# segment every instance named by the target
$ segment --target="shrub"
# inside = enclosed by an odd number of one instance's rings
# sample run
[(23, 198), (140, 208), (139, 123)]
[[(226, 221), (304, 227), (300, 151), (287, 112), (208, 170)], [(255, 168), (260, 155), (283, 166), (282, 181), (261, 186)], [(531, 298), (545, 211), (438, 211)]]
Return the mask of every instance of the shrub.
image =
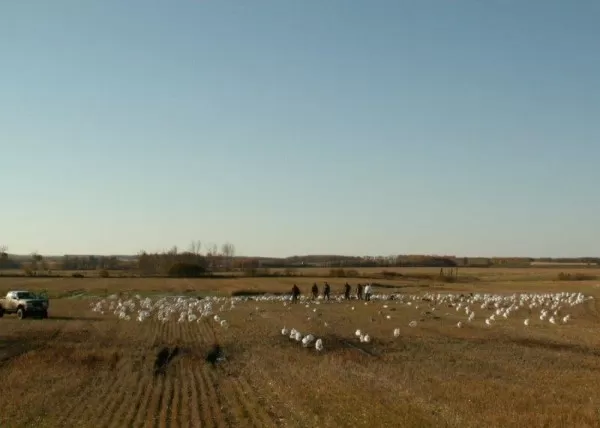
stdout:
[(84, 278), (84, 275), (80, 273), (73, 273), (71, 276), (74, 278)]
[(245, 276), (256, 277), (266, 277), (273, 276), (269, 268), (246, 268), (248, 269), (244, 269), (244, 274)]
[(286, 295), (290, 293), (280, 292), (269, 292), (257, 290), (235, 290), (237, 291), (233, 291), (229, 294), (233, 297), (250, 297), (254, 296), (273, 295)]
[(298, 271), (296, 268), (290, 267), (286, 267), (284, 270), (284, 275), (287, 276), (296, 276), (298, 275)]
[(330, 277), (346, 277), (346, 271), (342, 268), (332, 268), (334, 269), (330, 269), (329, 274)]
[(245, 297), (260, 296), (266, 294), (264, 291), (252, 290), (235, 290), (237, 291), (233, 291), (230, 293), (232, 297)]
[(388, 279), (392, 279), (397, 277), (400, 276), (400, 277), (403, 276), (401, 273), (392, 271), (382, 271), (381, 274), (384, 278)]
[(595, 276), (582, 273), (578, 273), (572, 274), (570, 273), (560, 272), (557, 277), (557, 280), (562, 281), (579, 281), (594, 280), (598, 278)]
[(168, 276), (173, 277), (185, 278), (196, 277), (200, 277), (205, 275), (206, 271), (204, 267), (197, 264), (191, 263), (179, 262), (172, 265), (168, 271)]
[(329, 276), (331, 277), (352, 278), (357, 278), (361, 277), (360, 273), (356, 270), (352, 269), (346, 270), (342, 268), (332, 268), (329, 272)]
[(102, 278), (108, 278), (110, 276), (108, 270), (104, 269), (103, 269), (99, 271), (98, 275)]

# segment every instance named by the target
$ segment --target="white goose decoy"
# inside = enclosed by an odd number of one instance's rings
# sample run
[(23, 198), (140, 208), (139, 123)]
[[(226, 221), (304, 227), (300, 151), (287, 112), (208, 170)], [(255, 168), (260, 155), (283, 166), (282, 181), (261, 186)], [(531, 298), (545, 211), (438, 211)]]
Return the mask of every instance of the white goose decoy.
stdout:
[(305, 347), (307, 347), (311, 345), (315, 338), (314, 337), (312, 334), (307, 334), (302, 340), (302, 345)]
[(400, 336), (400, 330), (399, 328), (395, 328), (393, 332), (393, 336), (397, 338), (398, 337)]
[(320, 352), (324, 350), (322, 339), (321, 340), (320, 338), (316, 340), (315, 345), (315, 349)]

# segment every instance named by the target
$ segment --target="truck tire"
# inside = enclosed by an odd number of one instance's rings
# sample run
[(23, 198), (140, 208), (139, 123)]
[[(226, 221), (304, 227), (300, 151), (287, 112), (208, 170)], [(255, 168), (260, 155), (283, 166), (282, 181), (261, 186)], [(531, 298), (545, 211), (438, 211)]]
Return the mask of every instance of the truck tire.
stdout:
[(0, 307), (0, 318), (2, 318), (4, 314), (4, 311), (2, 307)]
[(24, 309), (22, 308), (18, 308), (17, 313), (17, 315), (18, 319), (22, 320), (22, 319), (26, 318), (26, 314)]
[(48, 313), (47, 311), (43, 311), (41, 315), (42, 319), (47, 319), (48, 317)]

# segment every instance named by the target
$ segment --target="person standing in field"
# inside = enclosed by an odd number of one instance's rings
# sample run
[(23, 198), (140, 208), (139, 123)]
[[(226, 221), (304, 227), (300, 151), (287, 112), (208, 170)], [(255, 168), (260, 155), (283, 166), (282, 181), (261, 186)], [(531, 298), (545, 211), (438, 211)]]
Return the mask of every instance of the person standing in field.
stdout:
[(330, 285), (326, 282), (325, 282), (323, 295), (324, 299), (329, 300), (330, 298)]
[(297, 303), (300, 295), (300, 290), (295, 283), (292, 288), (292, 303)]
[(318, 287), (316, 283), (314, 283), (312, 287), (312, 290), (313, 300), (316, 300), (318, 297)]
[(357, 290), (356, 295), (358, 300), (362, 300), (363, 296), (363, 288), (362, 284), (359, 283), (357, 286)]
[(365, 299), (366, 301), (370, 301), (371, 296), (372, 292), (372, 287), (370, 283), (367, 283), (365, 286), (364, 290), (365, 294)]
[(344, 295), (345, 300), (349, 300), (350, 298), (351, 287), (346, 281)]

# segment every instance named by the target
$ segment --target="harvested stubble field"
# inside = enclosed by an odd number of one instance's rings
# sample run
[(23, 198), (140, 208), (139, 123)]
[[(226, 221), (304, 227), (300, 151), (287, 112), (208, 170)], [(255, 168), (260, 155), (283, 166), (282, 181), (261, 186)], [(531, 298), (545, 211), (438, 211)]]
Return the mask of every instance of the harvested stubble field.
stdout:
[[(188, 427), (193, 426), (402, 427), (485, 426), (496, 427), (572, 427), (600, 426), (600, 289), (597, 281), (553, 282), (557, 270), (549, 269), (555, 274), (537, 282), (500, 273), (473, 283), (430, 286), (405, 280), (381, 281), (400, 288), (375, 290), (384, 293), (395, 291), (405, 296), (429, 293), (515, 293), (578, 292), (597, 297), (564, 311), (573, 317), (567, 324), (539, 321), (539, 309), (522, 309), (487, 328), (483, 309), (473, 306), (477, 315), (472, 323), (467, 323), (465, 314), (441, 305), (432, 313), (427, 302), (416, 300), (412, 306), (391, 301), (324, 303), (306, 308), (304, 304), (284, 306), (281, 301), (242, 302), (218, 314), (229, 322), (224, 329), (209, 316), (198, 322), (177, 322), (177, 316), (164, 323), (151, 318), (143, 322), (119, 320), (112, 312), (101, 315), (90, 310), (90, 297), (122, 292), (124, 301), (130, 292), (151, 296), (156, 293), (198, 295), (248, 290), (287, 292), (296, 281), (306, 293), (313, 278), (274, 278), (194, 280), (142, 279), (0, 278), (0, 293), (10, 289), (46, 290), (57, 298), (51, 301), (51, 319), (19, 321), (11, 315), (0, 319), (0, 375), (4, 381), (0, 397), (0, 427)], [(307, 349), (279, 333), (284, 326), (323, 338), (325, 350), (319, 354), (313, 347)], [(215, 340), (222, 345), (226, 359), (214, 368), (203, 360)], [(153, 375), (158, 352), (164, 348), (179, 350), (172, 360), (166, 362), (164, 375)], [(359, 328), (373, 337), (371, 343), (360, 343), (353, 333)], [(330, 279), (335, 295), (346, 279)], [(393, 338), (393, 328), (400, 328), (400, 337)], [(528, 328), (522, 324), (525, 317), (532, 319)], [(455, 326), (460, 319), (465, 323), (461, 329)], [(539, 276), (539, 268), (529, 272)], [(417, 327), (407, 326), (414, 319)]]

